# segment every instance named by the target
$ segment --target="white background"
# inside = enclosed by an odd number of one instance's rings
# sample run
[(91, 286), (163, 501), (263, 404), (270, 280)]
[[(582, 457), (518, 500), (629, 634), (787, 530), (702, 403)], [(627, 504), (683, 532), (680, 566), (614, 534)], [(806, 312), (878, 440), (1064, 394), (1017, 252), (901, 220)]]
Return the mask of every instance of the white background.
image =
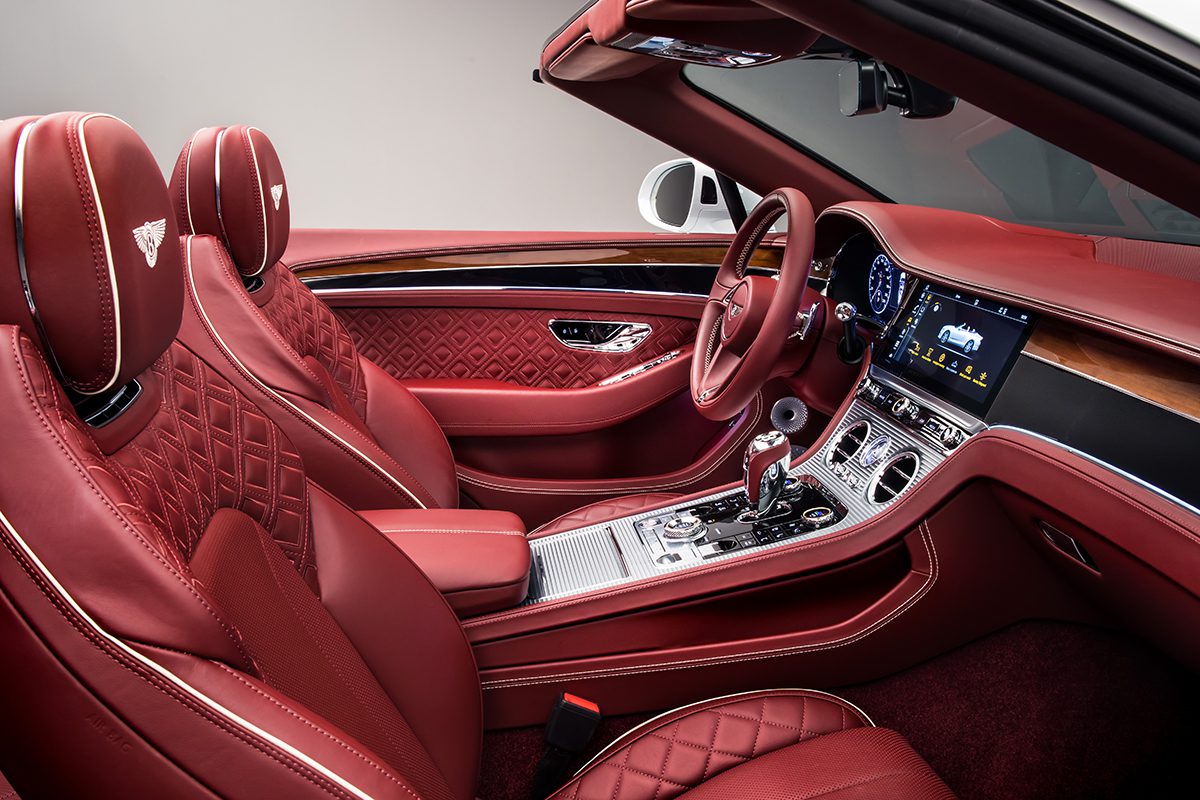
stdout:
[(649, 167), (676, 155), (664, 145), (564, 93), (530, 80), (545, 38), (579, 8), (580, 0), (173, 0), (16, 0), (4, 4), (0, 33), (0, 117), (65, 110), (106, 111), (127, 120), (145, 138), (166, 171), (187, 138), (199, 126), (244, 122), (260, 126), (277, 145), (288, 179), (295, 226), (421, 228), (646, 230), (636, 208), (636, 190)]

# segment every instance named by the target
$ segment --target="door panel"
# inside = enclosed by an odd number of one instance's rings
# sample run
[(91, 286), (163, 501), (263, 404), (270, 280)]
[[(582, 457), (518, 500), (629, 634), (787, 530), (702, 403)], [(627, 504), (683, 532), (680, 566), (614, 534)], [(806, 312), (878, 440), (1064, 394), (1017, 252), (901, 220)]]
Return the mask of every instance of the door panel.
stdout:
[[(763, 428), (770, 398), (757, 397), (750, 410), (729, 423), (708, 421), (694, 410), (688, 389), (691, 354), (701, 309), (729, 237), (616, 236), (610, 241), (591, 235), (515, 234), (510, 246), (464, 234), (449, 235), (445, 248), (431, 246), (426, 232), (419, 249), (385, 251), (376, 239), (356, 258), (354, 235), (346, 233), (347, 252), (339, 257), (327, 231), (311, 244), (300, 230), (297, 253), (321, 254), (307, 263), (297, 256), (287, 263), (335, 310), (362, 354), (414, 390), (450, 437), (467, 503), (517, 511), (531, 527), (583, 504), (641, 491), (696, 491), (737, 478), (744, 441)], [(562, 342), (550, 329), (552, 319), (629, 323), (649, 326), (651, 332), (633, 348), (617, 352), (577, 349)], [(752, 263), (760, 271), (778, 266), (779, 250), (768, 246), (754, 256)], [(656, 365), (624, 378), (626, 372), (648, 363)]]
[[(334, 309), (361, 353), (398, 379), (483, 379), (536, 388), (561, 389), (588, 387), (638, 364), (692, 344), (696, 334), (695, 319), (616, 312), (606, 314), (563, 308), (556, 311), (537, 309), (494, 309), (471, 307), (420, 307), (392, 307), (338, 308)], [(569, 348), (557, 339), (548, 328), (552, 319), (627, 322), (649, 325), (651, 330), (645, 340), (627, 352), (610, 353)]]

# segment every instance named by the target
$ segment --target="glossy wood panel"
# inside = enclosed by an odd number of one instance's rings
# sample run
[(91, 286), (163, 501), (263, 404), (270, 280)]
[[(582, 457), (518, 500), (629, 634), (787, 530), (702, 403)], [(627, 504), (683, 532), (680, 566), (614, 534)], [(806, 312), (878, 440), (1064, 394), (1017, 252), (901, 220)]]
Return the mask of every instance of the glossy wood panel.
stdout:
[[(602, 266), (608, 264), (687, 264), (718, 265), (726, 252), (726, 247), (703, 244), (694, 246), (682, 245), (637, 247), (633, 246), (511, 250), (505, 251), (391, 259), (297, 269), (296, 274), (303, 278), (310, 278), (462, 268), (538, 265), (587, 265)], [(751, 258), (751, 266), (779, 268), (782, 250), (776, 247), (759, 247)]]
[(1200, 422), (1200, 367), (1172, 359), (1153, 351), (1141, 349), (1120, 341), (1049, 319), (1043, 319), (1037, 326), (1023, 350), (1026, 354), (1092, 379), (1194, 419)]

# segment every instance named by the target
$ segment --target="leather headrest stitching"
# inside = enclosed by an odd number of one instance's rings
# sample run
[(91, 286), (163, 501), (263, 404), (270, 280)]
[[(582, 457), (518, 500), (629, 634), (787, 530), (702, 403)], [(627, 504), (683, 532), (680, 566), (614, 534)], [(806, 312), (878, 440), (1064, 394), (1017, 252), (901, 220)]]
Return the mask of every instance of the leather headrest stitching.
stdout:
[(172, 177), (171, 191), (180, 227), (195, 234), (216, 236), (222, 241), (241, 275), (255, 277), (279, 261), (286, 247), (290, 228), (290, 207), (283, 170), (273, 145), (262, 131), (250, 125), (204, 128), (193, 135), (181, 152)]
[(0, 240), (13, 239), (14, 264), (0, 264), (0, 320), (18, 324), (39, 341), (67, 387), (81, 394), (100, 394), (122, 386), (153, 363), (176, 337), (182, 313), (183, 289), (177, 231), (159, 167), (142, 140), (126, 123), (106, 114), (62, 113), (0, 124), (0, 149), (4, 156), (0, 179), (11, 179), (12, 225), (1, 229)]

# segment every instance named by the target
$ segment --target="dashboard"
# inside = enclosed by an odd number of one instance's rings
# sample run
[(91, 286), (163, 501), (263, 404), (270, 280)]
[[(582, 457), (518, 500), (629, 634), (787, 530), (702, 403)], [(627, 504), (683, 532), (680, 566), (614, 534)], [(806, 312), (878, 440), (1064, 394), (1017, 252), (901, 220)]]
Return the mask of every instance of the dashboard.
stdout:
[(857, 310), (859, 322), (875, 329), (879, 334), (874, 345), (873, 363), (894, 377), (918, 387), (980, 419), (986, 414), (1029, 337), (1034, 315), (1026, 310), (918, 279), (898, 267), (869, 233), (861, 232), (848, 237), (834, 258), (827, 293), (835, 302), (851, 302)]

